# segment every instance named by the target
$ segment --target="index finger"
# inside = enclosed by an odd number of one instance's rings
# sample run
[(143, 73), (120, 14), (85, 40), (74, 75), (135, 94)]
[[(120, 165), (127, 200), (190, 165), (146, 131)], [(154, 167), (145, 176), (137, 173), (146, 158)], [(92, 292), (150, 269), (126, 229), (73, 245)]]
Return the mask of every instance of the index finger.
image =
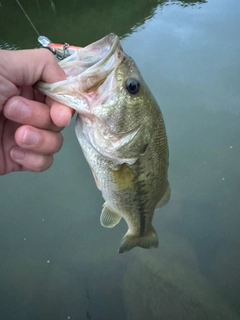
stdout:
[(51, 83), (63, 80), (67, 78), (64, 72), (58, 64), (53, 54), (48, 50), (41, 48), (42, 49), (19, 50), (15, 51), (1, 50), (0, 54), (0, 58), (1, 74), (3, 77), (17, 86), (31, 86), (35, 83), (40, 80)]

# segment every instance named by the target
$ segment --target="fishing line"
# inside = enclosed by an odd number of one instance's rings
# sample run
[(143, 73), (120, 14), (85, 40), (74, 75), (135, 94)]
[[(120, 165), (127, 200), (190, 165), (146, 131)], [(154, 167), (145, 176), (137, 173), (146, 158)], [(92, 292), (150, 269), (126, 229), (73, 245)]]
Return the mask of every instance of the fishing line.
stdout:
[(34, 25), (30, 18), (27, 14), (26, 12), (18, 0), (16, 0), (17, 3), (23, 12), (25, 16), (28, 20), (31, 25), (37, 34), (39, 37), (40, 35), (40, 34)]

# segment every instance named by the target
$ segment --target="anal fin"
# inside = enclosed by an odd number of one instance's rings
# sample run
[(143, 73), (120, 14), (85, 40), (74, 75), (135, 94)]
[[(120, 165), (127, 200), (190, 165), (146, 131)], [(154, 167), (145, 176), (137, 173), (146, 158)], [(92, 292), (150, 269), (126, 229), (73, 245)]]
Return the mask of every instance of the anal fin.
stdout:
[(103, 206), (103, 207), (100, 218), (100, 221), (101, 225), (107, 228), (112, 228), (117, 225), (120, 221), (122, 217), (121, 216), (110, 209), (108, 207), (105, 203)]

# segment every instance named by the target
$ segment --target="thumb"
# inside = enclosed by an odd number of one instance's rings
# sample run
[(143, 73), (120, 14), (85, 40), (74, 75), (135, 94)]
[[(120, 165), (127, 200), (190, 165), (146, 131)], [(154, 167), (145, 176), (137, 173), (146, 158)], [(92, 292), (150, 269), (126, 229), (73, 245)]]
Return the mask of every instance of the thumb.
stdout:
[(39, 49), (23, 50), (13, 51), (1, 50), (0, 54), (1, 58), (0, 62), (1, 70), (1, 74), (3, 77), (17, 86), (31, 86), (35, 83), (40, 80), (50, 83), (66, 79), (66, 76), (64, 72), (58, 64), (53, 54), (49, 51), (43, 48)]

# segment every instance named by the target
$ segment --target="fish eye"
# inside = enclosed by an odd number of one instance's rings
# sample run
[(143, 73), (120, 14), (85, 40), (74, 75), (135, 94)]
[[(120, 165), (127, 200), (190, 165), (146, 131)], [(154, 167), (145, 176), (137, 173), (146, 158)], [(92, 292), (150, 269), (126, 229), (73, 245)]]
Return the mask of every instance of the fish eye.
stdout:
[(127, 89), (129, 93), (133, 94), (137, 94), (139, 92), (140, 88), (140, 83), (137, 79), (131, 78), (130, 78), (126, 80), (126, 89)]

